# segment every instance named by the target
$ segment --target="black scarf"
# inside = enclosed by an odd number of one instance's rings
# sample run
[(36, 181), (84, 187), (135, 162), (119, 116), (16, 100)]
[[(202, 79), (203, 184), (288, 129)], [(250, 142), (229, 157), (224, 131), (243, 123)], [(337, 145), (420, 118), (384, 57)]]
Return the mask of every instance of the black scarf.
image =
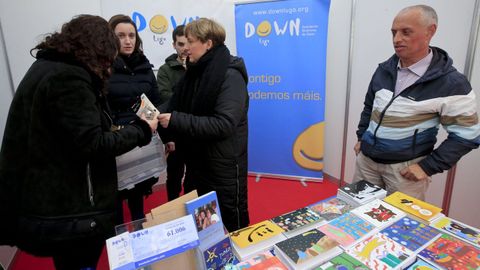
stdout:
[(221, 89), (230, 60), (230, 53), (228, 49), (225, 45), (218, 45), (208, 51), (195, 63), (187, 63), (187, 70), (184, 79), (178, 83), (176, 91), (178, 91), (177, 99), (173, 103), (173, 110), (200, 115), (207, 115), (212, 112), (218, 95)]

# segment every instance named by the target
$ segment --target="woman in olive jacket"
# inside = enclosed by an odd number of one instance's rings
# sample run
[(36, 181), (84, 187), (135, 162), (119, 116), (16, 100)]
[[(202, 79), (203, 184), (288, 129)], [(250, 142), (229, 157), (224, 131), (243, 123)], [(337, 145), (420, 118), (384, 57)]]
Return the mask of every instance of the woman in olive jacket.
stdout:
[[(129, 16), (119, 14), (112, 17), (109, 21), (109, 25), (120, 41), (119, 53), (114, 62), (111, 76), (109, 82), (107, 99), (112, 113), (114, 124), (119, 126), (128, 124), (135, 119), (136, 115), (132, 107), (138, 100), (141, 94), (145, 94), (152, 103), (156, 106), (160, 105), (160, 95), (152, 66), (142, 51), (142, 41), (138, 34), (135, 24)], [(144, 218), (144, 196), (152, 193), (152, 187), (159, 179), (153, 177), (135, 185), (132, 189), (125, 189), (120, 192), (119, 209), (122, 210), (122, 201), (126, 198), (132, 221)], [(119, 211), (118, 224), (124, 223), (123, 216), (123, 211)]]
[(96, 266), (106, 239), (114, 234), (117, 196), (117, 183), (115, 157), (136, 147), (148, 144), (156, 125), (155, 121), (147, 122), (137, 118), (131, 124), (112, 132), (112, 122), (107, 109), (104, 91), (104, 82), (108, 79), (110, 66), (117, 52), (118, 42), (106, 21), (99, 16), (81, 15), (64, 24), (60, 32), (52, 34), (34, 48), (37, 59), (30, 68), (19, 85), (11, 105), (4, 134), (0, 158), (0, 233), (0, 244), (16, 245), (21, 249), (37, 256), (52, 256), (56, 269), (77, 269)]

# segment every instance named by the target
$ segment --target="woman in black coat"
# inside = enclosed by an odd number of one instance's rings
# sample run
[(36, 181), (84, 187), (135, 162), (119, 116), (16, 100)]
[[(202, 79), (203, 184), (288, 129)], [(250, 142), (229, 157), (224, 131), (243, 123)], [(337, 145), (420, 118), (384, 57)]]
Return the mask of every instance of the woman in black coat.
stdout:
[(121, 129), (112, 132), (112, 124), (105, 98), (104, 84), (108, 79), (110, 67), (117, 52), (117, 41), (107, 22), (101, 16), (81, 15), (64, 24), (61, 31), (50, 35), (32, 50), (37, 58), (20, 83), (11, 104), (3, 139), (0, 162), (0, 245), (15, 245), (26, 252), (39, 256), (52, 256), (56, 269), (77, 269), (96, 266), (106, 239), (114, 235), (117, 196), (117, 181), (115, 157), (136, 147), (148, 144), (156, 127), (155, 120), (149, 123), (137, 118)]
[[(152, 66), (142, 51), (142, 42), (139, 36), (134, 22), (127, 15), (115, 15), (109, 21), (110, 26), (120, 41), (119, 53), (113, 64), (111, 77), (110, 77), (107, 97), (113, 117), (114, 124), (121, 126), (129, 123), (137, 117), (132, 107), (138, 100), (141, 94), (145, 93), (151, 102), (157, 107), (160, 103), (160, 95), (154, 74), (152, 70)], [(144, 196), (152, 193), (152, 187), (158, 180), (158, 178), (151, 178), (137, 184), (131, 189), (122, 190), (120, 194), (119, 209), (121, 210), (123, 200), (126, 199), (131, 214), (132, 220), (136, 220), (144, 218)], [(118, 223), (123, 223), (123, 211), (118, 211), (120, 212)]]
[(231, 231), (247, 226), (249, 222), (247, 198), (247, 180), (248, 102), (247, 83), (248, 79), (244, 63), (241, 58), (231, 56), (228, 48), (224, 45), (225, 37), (225, 30), (217, 23), (207, 18), (201, 18), (186, 25), (185, 32), (189, 54), (186, 73), (184, 79), (180, 81), (169, 103), (162, 108), (159, 120), (166, 132), (164, 136), (171, 136), (176, 144), (176, 151), (180, 151), (186, 161), (185, 192), (196, 189), (200, 195), (207, 193), (213, 190), (217, 193), (223, 222), (226, 228)]

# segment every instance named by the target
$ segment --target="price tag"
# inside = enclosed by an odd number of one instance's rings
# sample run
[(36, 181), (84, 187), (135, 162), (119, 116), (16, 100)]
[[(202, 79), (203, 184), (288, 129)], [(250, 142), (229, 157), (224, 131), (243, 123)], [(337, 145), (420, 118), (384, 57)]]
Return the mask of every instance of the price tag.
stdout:
[(115, 270), (120, 270), (135, 269), (135, 265), (134, 260), (132, 248), (130, 242), (130, 237), (128, 232), (126, 232), (106, 240), (107, 253), (110, 269)]
[(145, 229), (131, 233), (132, 248), (136, 267), (139, 267), (147, 265), (159, 260), (169, 257), (195, 247), (199, 245), (198, 235), (192, 215), (188, 215), (183, 217)]

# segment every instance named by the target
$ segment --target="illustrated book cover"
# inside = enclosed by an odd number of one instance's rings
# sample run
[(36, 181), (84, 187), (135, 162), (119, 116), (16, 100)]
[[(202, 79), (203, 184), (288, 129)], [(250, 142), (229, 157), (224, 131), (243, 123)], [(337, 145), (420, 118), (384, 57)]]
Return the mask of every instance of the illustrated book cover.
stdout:
[(241, 261), (255, 254), (266, 250), (271, 248), (274, 244), (287, 238), (283, 235), (284, 230), (274, 223), (268, 220), (262, 222), (254, 224), (249, 226), (230, 233), (230, 237), (233, 243), (234, 251), (237, 258)]
[(407, 268), (405, 269), (410, 270), (439, 270), (441, 269), (434, 266), (422, 259), (417, 257), (417, 260), (411, 265)]
[(396, 222), (388, 227), (382, 230), (381, 232), (393, 240), (402, 245), (415, 252), (418, 252), (435, 239), (441, 235), (440, 231), (432, 227), (414, 219), (407, 217), (405, 217), (400, 220)]
[(217, 196), (214, 190), (199, 197), (186, 202), (185, 205), (187, 213), (192, 215), (194, 219), (200, 241), (200, 249), (203, 250), (221, 241), (225, 236), (225, 232), (222, 220)]
[(371, 270), (368, 267), (356, 259), (344, 252), (339, 255), (331, 259), (327, 262), (313, 269), (316, 270)]
[(335, 240), (340, 243), (343, 248), (346, 248), (356, 243), (363, 238), (368, 236), (372, 234), (377, 231), (376, 227), (370, 223), (351, 213), (347, 213), (337, 218), (332, 220), (328, 223), (320, 226), (318, 229), (331, 238)]
[(351, 212), (376, 226), (376, 227), (381, 229), (386, 227), (406, 216), (405, 212), (404, 212), (389, 204), (377, 199), (356, 208), (351, 211)]
[(294, 269), (309, 269), (314, 266), (322, 263), (341, 253), (342, 249), (339, 247), (339, 243), (327, 236), (316, 228), (278, 243), (274, 246), (275, 254), (289, 266)]
[(386, 195), (386, 190), (365, 180), (360, 180), (360, 181), (348, 184), (338, 189), (337, 197), (338, 197), (356, 206), (360, 205), (375, 199), (383, 199)]
[(480, 230), (471, 226), (465, 224), (451, 218), (447, 217), (442, 217), (432, 222), (432, 226), (461, 239), (468, 242), (472, 244), (478, 248), (480, 247)]
[(317, 213), (318, 215), (327, 220), (331, 220), (336, 218), (350, 211), (353, 207), (353, 206), (342, 200), (336, 197), (332, 197), (327, 199), (308, 206), (311, 210)]
[(477, 270), (480, 268), (480, 250), (471, 245), (466, 243), (455, 237), (447, 234), (443, 234), (418, 254), (418, 255), (429, 262), (440, 268), (447, 269), (454, 269)]
[(401, 192), (397, 191), (383, 199), (386, 202), (424, 221), (429, 223), (436, 218), (444, 214), (441, 213), (442, 209), (436, 206), (415, 198)]
[(397, 243), (383, 234), (379, 233), (366, 239), (349, 249), (347, 249), (347, 253), (363, 263), (368, 267), (375, 270), (386, 269), (403, 269), (415, 261), (415, 254), (405, 247)]
[(268, 269), (277, 270), (288, 270), (288, 268), (275, 256), (269, 251), (265, 251), (258, 254), (247, 260), (241, 262), (235, 265), (231, 270), (242, 270), (246, 269), (253, 270), (264, 270)]
[(313, 211), (306, 207), (304, 207), (282, 215), (273, 218), (270, 220), (283, 229), (286, 236), (290, 237), (296, 234), (298, 234), (313, 228), (313, 226), (318, 226), (320, 222), (325, 220)]
[(238, 261), (234, 255), (230, 239), (227, 235), (224, 239), (203, 251), (203, 258), (205, 262), (205, 269), (207, 270), (216, 269), (223, 270), (226, 268), (231, 267), (238, 263)]

